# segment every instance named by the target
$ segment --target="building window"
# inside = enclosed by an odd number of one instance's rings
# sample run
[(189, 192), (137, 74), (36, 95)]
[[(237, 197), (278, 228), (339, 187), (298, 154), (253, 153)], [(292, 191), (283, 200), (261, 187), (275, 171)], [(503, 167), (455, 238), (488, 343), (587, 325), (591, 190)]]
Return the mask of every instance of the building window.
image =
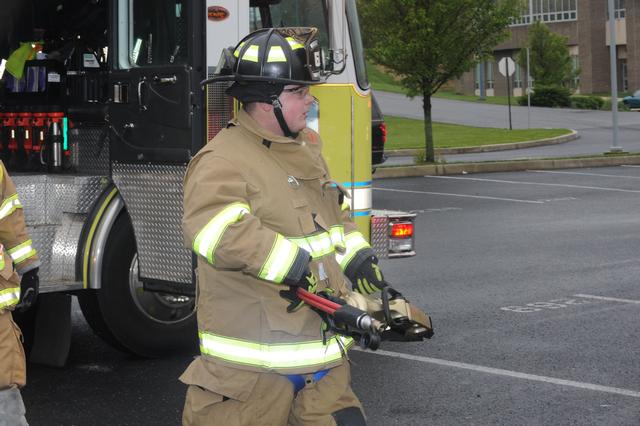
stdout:
[(478, 90), (480, 89), (481, 69), (482, 63), (484, 62), (478, 62), (480, 63), (476, 64), (475, 71), (475, 76), (474, 87), (477, 91)]
[[(512, 18), (511, 26), (528, 25), (535, 21), (552, 22), (573, 21), (577, 20), (577, 0), (531, 0), (529, 4), (531, 5), (531, 9), (527, 8), (521, 16)], [(623, 3), (625, 0), (616, 0)]]
[(628, 73), (627, 60), (625, 59), (621, 59), (620, 62), (620, 69), (621, 87), (621, 91), (625, 92), (629, 90)]
[(572, 87), (572, 88), (576, 89), (579, 87), (580, 81), (580, 76), (578, 72), (576, 72), (580, 69), (579, 56), (577, 55), (571, 55), (572, 67), (572, 71), (574, 71), (575, 72), (574, 77), (571, 83)]
[(520, 64), (516, 62), (515, 67), (515, 69), (513, 77), (513, 88), (521, 88), (523, 87), (522, 74), (522, 70)]
[[(617, 19), (623, 19), (626, 17), (626, 13), (625, 0), (614, 0), (614, 18)], [(605, 1), (606, 14), (607, 20), (609, 19), (608, 0), (606, 3)]]
[(486, 64), (486, 89), (494, 89), (494, 77), (493, 62), (489, 60)]

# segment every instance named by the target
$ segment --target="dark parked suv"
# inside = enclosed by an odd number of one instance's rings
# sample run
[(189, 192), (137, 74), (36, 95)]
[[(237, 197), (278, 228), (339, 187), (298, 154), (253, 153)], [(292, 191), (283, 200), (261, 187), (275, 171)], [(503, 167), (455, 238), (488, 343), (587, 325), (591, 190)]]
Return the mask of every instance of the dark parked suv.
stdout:
[(375, 98), (372, 93), (372, 166), (374, 167), (377, 165), (381, 164), (386, 160), (386, 156), (384, 154), (384, 147), (387, 135), (387, 131), (383, 116), (379, 106)]

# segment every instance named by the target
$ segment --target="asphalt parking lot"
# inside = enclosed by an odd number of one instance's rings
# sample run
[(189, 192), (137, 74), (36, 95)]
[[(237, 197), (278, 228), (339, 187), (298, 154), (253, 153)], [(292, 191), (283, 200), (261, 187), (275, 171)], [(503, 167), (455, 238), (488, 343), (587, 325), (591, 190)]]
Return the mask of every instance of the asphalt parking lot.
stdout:
[[(640, 275), (640, 167), (613, 167), (374, 180), (374, 207), (417, 211), (416, 257), (381, 261), (387, 279), (413, 302), (424, 308), (433, 318), (436, 334), (431, 341), (415, 343), (384, 342), (377, 352), (352, 351), (354, 388), (364, 404), (371, 425), (640, 425), (640, 287), (637, 280)], [(176, 379), (192, 358), (188, 355), (160, 360), (139, 360), (113, 350), (97, 339), (76, 311), (70, 360), (62, 370), (30, 365), (29, 384), (24, 393), (30, 425), (179, 425), (185, 389)]]
[(384, 206), (417, 211), (417, 257), (383, 262), (387, 277), (433, 316), (436, 334), (431, 342), (387, 344), (379, 354), (356, 353), (355, 384), (370, 414), (371, 424), (421, 425), (426, 424), (636, 425), (640, 424), (640, 327), (640, 289), (638, 285), (640, 237), (640, 167), (616, 167), (379, 180), (375, 182), (374, 201)]

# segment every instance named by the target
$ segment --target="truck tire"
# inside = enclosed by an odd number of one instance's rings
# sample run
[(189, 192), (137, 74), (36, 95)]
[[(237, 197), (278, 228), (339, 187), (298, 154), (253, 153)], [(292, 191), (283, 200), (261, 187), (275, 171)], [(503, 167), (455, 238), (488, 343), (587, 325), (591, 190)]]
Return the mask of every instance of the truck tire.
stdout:
[(102, 284), (100, 289), (84, 295), (84, 301), (79, 298), (82, 310), (89, 324), (99, 336), (117, 349), (124, 350), (142, 357), (157, 357), (176, 353), (197, 352), (198, 341), (194, 298), (145, 291), (138, 279), (138, 257), (132, 225), (127, 214), (123, 211), (114, 223), (105, 246), (102, 270)]

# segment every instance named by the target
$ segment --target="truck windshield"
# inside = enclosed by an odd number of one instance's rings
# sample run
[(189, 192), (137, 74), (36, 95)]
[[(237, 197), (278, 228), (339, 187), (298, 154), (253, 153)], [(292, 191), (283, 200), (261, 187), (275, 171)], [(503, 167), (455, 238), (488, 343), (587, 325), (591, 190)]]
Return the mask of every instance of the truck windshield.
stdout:
[(327, 12), (324, 4), (324, 0), (283, 0), (278, 2), (272, 1), (252, 1), (250, 11), (250, 30), (253, 31), (263, 28), (300, 27), (314, 27), (318, 29), (318, 39), (323, 49), (328, 52), (329, 46), (327, 16)]

